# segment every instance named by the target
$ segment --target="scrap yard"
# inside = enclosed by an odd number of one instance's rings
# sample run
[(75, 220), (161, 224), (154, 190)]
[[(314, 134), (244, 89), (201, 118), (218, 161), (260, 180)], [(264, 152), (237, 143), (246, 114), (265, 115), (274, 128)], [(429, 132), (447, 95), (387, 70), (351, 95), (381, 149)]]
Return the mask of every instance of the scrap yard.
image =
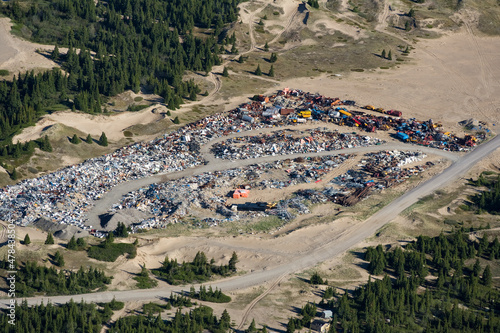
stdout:
[[(124, 220), (133, 230), (165, 227), (172, 223), (185, 223), (213, 226), (236, 220), (246, 222), (272, 215), (289, 222), (297, 216), (311, 213), (312, 205), (319, 203), (350, 207), (373, 193), (382, 191), (423, 172), (434, 164), (424, 153), (415, 149), (415, 145), (450, 152), (467, 152), (487, 138), (489, 131), (485, 126), (468, 131), (462, 136), (451, 133), (438, 123), (429, 120), (406, 119), (403, 112), (396, 110), (386, 110), (369, 105), (360, 108), (354, 100), (344, 100), (286, 88), (271, 96), (256, 95), (250, 101), (226, 113), (211, 115), (152, 141), (132, 144), (109, 154), (33, 179), (24, 180), (17, 184), (0, 189), (0, 214), (7, 220), (25, 226), (43, 219), (59, 225), (72, 225), (102, 237), (115, 224), (101, 225), (88, 221), (88, 214), (99, 200), (117, 185), (157, 175), (170, 174), (189, 169), (197, 170), (197, 175), (180, 177), (124, 193), (121, 199), (109, 208), (106, 219), (110, 221), (117, 212), (138, 211), (143, 214), (133, 214)], [(401, 150), (383, 149), (388, 141), (400, 144)], [(363, 153), (344, 153), (346, 149), (362, 149), (368, 149)], [(234, 169), (226, 166), (235, 162)], [(403, 147), (412, 147), (411, 152)]]

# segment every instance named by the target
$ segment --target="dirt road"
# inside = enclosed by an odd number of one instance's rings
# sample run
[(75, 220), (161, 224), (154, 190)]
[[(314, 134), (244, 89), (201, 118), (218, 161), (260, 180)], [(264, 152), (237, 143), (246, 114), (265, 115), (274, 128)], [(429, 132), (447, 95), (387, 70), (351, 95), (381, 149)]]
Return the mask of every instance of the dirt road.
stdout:
[[(364, 222), (357, 224), (326, 243), (318, 244), (308, 252), (294, 258), (285, 264), (266, 270), (255, 271), (242, 276), (234, 277), (210, 283), (213, 287), (217, 287), (225, 291), (237, 290), (259, 285), (272, 281), (273, 283), (292, 273), (308, 268), (333, 257), (338, 256), (372, 235), (379, 229), (391, 221), (405, 209), (409, 207), (421, 198), (443, 187), (464, 174), (474, 165), (500, 147), (500, 135), (480, 146), (470, 153), (458, 159), (448, 168), (431, 179), (408, 192), (380, 210)], [(83, 300), (87, 302), (108, 302), (115, 298), (120, 301), (151, 300), (169, 296), (171, 292), (177, 292), (188, 289), (190, 287), (169, 286), (165, 288), (149, 290), (116, 291), (70, 296), (36, 297), (26, 299), (29, 305), (37, 304), (41, 302), (64, 303), (72, 299), (76, 301)], [(1, 299), (0, 306), (5, 307), (8, 303), (9, 299)], [(245, 160), (240, 163), (256, 162)], [(206, 166), (214, 168), (215, 164)], [(233, 164), (225, 162), (221, 165)], [(367, 149), (374, 147), (362, 147)]]

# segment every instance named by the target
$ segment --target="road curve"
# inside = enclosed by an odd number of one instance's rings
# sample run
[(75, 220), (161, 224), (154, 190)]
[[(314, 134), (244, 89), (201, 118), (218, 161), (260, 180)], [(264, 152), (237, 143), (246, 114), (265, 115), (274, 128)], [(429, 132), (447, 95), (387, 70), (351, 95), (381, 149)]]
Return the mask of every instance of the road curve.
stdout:
[[(414, 188), (380, 210), (365, 221), (357, 224), (350, 229), (327, 242), (319, 245), (317, 247), (287, 263), (268, 270), (255, 271), (242, 276), (238, 276), (210, 283), (213, 287), (217, 287), (225, 291), (233, 291), (259, 285), (307, 268), (341, 254), (375, 233), (379, 229), (391, 221), (404, 210), (416, 202), (422, 197), (432, 193), (436, 190), (442, 188), (465, 173), (478, 162), (500, 147), (500, 136), (497, 136), (488, 142), (481, 145), (471, 152), (458, 159), (449, 167), (431, 179)], [(29, 305), (39, 304), (41, 302), (64, 303), (72, 299), (76, 301), (83, 300), (87, 302), (107, 302), (115, 298), (119, 301), (152, 300), (170, 296), (170, 292), (179, 292), (190, 287), (169, 286), (165, 288), (148, 290), (113, 291), (79, 295), (25, 298)], [(9, 299), (0, 299), (0, 307), (6, 307), (9, 302)], [(249, 161), (256, 163), (255, 159)], [(247, 162), (247, 160), (238, 162)]]

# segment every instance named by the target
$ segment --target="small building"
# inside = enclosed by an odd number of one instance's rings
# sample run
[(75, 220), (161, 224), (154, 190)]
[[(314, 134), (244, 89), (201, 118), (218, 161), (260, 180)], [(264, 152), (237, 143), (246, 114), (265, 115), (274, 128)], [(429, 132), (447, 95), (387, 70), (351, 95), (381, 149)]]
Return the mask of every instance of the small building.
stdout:
[(333, 314), (331, 310), (324, 310), (321, 315), (321, 318), (328, 319), (332, 318)]
[(310, 326), (312, 330), (322, 333), (326, 333), (328, 332), (330, 328), (330, 324), (328, 322), (321, 320), (314, 320), (311, 324), (311, 326)]

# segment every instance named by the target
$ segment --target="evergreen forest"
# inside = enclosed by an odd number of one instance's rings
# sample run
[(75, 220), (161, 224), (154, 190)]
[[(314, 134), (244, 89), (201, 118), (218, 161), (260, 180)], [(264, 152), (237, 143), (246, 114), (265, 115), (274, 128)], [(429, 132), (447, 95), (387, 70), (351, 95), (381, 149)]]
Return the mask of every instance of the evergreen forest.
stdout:
[[(0, 143), (8, 144), (11, 137), (20, 129), (35, 123), (40, 116), (58, 107), (68, 107), (90, 113), (106, 112), (101, 106), (107, 98), (129, 89), (135, 92), (144, 89), (162, 96), (170, 109), (178, 108), (185, 98), (195, 99), (200, 89), (192, 80), (182, 81), (186, 70), (209, 73), (213, 65), (220, 64), (220, 54), (225, 51), (224, 44), (233, 39), (227, 36), (226, 25), (237, 20), (239, 0), (113, 0), (105, 1), (83, 0), (71, 0), (32, 1), (14, 0), (0, 4), (0, 13), (13, 19), (17, 33), (36, 42), (55, 45), (50, 57), (59, 64), (63, 70), (55, 69), (41, 73), (29, 72), (17, 74), (12, 81), (0, 81)], [(12, 148), (0, 150), (4, 154), (13, 154)], [(59, 47), (67, 49), (64, 53)]]
[(370, 278), (368, 283), (356, 289), (352, 294), (345, 292), (339, 295), (328, 289), (319, 304), (306, 304), (301, 311), (301, 317), (290, 318), (287, 327), (287, 332), (293, 332), (303, 327), (308, 327), (318, 308), (333, 310), (330, 332), (414, 332), (500, 332), (500, 292), (492, 282), (492, 262), (499, 258), (500, 243), (496, 237), (492, 242), (485, 235), (478, 241), (472, 240), (463, 229), (448, 235), (442, 234), (437, 237), (419, 236), (417, 240), (405, 246), (387, 250), (381, 245), (368, 248), (365, 253), (365, 260), (369, 262), (368, 269), (370, 273), (381, 278)]

